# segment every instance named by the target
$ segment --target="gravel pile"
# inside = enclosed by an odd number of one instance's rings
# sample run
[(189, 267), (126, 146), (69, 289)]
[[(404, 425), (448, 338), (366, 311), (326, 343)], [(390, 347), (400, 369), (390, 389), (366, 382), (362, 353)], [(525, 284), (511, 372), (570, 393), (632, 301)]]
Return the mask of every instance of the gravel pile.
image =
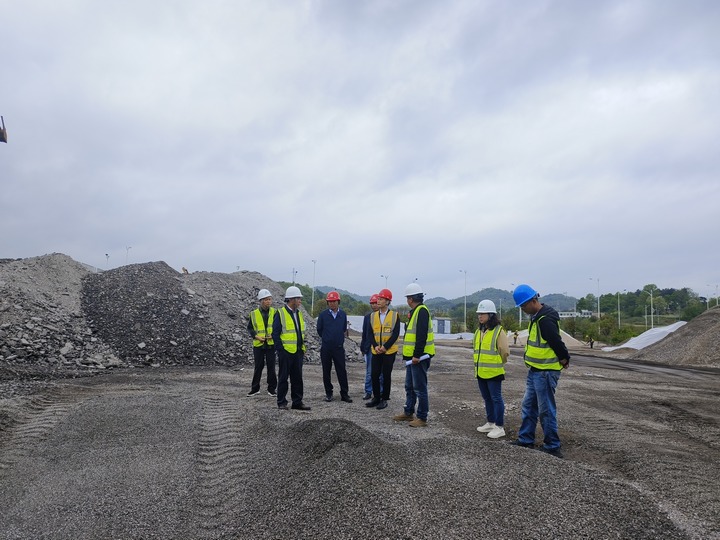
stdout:
[(720, 334), (720, 308), (711, 308), (670, 334), (666, 338), (631, 355), (630, 359), (664, 364), (720, 367), (720, 349), (717, 345), (717, 339)]
[[(181, 274), (162, 262), (130, 265), (97, 274), (64, 254), (52, 254), (39, 257), (17, 260), (0, 259), (0, 380), (55, 376), (62, 377), (92, 374), (110, 368), (135, 366), (186, 365), (233, 365), (250, 363), (252, 359), (251, 342), (246, 330), (247, 314), (257, 306), (256, 294), (261, 287), (273, 292), (275, 306), (279, 308), (284, 292), (280, 285), (259, 273), (246, 271), (227, 274), (204, 272)], [(308, 363), (318, 362), (319, 343), (313, 320), (306, 314), (308, 342)], [(347, 349), (351, 361), (359, 357), (356, 345), (348, 340)]]

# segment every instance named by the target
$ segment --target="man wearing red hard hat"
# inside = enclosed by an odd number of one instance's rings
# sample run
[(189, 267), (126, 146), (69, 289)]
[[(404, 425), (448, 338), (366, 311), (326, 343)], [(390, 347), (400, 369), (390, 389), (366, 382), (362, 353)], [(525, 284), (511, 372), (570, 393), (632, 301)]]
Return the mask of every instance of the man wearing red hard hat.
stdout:
[(333, 386), (331, 380), (331, 371), (334, 364), (340, 388), (341, 401), (352, 403), (349, 393), (345, 354), (344, 341), (348, 334), (347, 329), (348, 325), (346, 313), (339, 308), (340, 296), (337, 291), (330, 291), (326, 298), (328, 308), (320, 313), (317, 320), (317, 331), (321, 339), (321, 347), (320, 354), (323, 373), (323, 382), (326, 396), (325, 401), (329, 402), (333, 400)]
[(371, 340), (372, 329), (370, 321), (371, 315), (379, 309), (377, 293), (370, 296), (369, 303), (372, 311), (363, 317), (362, 336), (360, 345), (360, 349), (366, 363), (366, 372), (364, 386), (364, 395), (363, 400), (371, 399), (372, 395), (371, 372), (372, 361)]

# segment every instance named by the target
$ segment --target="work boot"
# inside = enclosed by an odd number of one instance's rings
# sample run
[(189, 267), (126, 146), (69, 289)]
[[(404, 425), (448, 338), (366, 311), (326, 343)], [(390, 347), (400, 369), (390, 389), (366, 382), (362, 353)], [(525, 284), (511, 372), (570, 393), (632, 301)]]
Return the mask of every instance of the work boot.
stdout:
[(364, 400), (368, 400), (372, 398), (372, 394), (368, 392), (364, 394), (363, 399)]
[(387, 406), (387, 401), (385, 400), (381, 400), (379, 404), (375, 407), (378, 409), (385, 409)]
[(408, 425), (411, 427), (426, 427), (427, 425), (427, 421), (419, 418), (414, 419), (416, 420), (411, 421)]
[(478, 427), (477, 426), (477, 431), (481, 433), (488, 433), (492, 431), (496, 426), (495, 423), (489, 422), (488, 422), (483, 425)]
[(411, 421), (415, 419), (414, 415), (412, 414), (409, 415), (403, 412), (403, 413), (397, 415), (393, 417), (394, 422), (395, 421)]
[(379, 404), (381, 400), (378, 398), (373, 398), (372, 400), (365, 404), (365, 406), (369, 408), (374, 407), (375, 407)]
[(503, 426), (494, 426), (493, 429), (486, 435), (490, 438), (495, 439), (502, 437), (504, 437), (506, 434)]

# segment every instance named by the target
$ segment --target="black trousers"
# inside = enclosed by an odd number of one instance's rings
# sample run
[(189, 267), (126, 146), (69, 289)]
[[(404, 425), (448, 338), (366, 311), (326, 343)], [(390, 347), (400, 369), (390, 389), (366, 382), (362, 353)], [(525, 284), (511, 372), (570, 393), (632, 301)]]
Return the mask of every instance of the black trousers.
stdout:
[(279, 367), (277, 393), (277, 405), (287, 405), (288, 379), (290, 380), (292, 405), (298, 405), (302, 403), (303, 395), (303, 382), (302, 378), (303, 352), (299, 352), (291, 354), (284, 351), (278, 351), (278, 363)]
[[(373, 393), (373, 398), (376, 399), (388, 400), (390, 396), (391, 384), (391, 375), (396, 356), (396, 352), (391, 354), (383, 354), (379, 355), (373, 354), (371, 361), (371, 377)], [(381, 373), (383, 378), (382, 396), (380, 389), (380, 377)]]
[(277, 378), (275, 368), (276, 353), (274, 348), (253, 347), (254, 361), (254, 372), (251, 387), (251, 392), (259, 391), (260, 387), (263, 369), (267, 365), (267, 390), (271, 393), (275, 393), (277, 386)]
[(347, 397), (349, 392), (345, 353), (344, 347), (328, 347), (322, 346), (320, 352), (323, 376), (323, 381), (325, 392), (327, 396), (332, 396), (334, 388), (331, 381), (331, 372), (334, 361), (335, 369), (340, 387), (340, 391), (341, 397)]

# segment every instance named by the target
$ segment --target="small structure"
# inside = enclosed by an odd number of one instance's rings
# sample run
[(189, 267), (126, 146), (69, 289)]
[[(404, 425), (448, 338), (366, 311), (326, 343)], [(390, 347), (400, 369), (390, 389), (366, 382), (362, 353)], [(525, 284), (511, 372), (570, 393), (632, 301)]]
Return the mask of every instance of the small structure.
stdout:
[(433, 329), (434, 333), (441, 334), (451, 334), (451, 319), (444, 317), (437, 317), (432, 319), (433, 325)]

